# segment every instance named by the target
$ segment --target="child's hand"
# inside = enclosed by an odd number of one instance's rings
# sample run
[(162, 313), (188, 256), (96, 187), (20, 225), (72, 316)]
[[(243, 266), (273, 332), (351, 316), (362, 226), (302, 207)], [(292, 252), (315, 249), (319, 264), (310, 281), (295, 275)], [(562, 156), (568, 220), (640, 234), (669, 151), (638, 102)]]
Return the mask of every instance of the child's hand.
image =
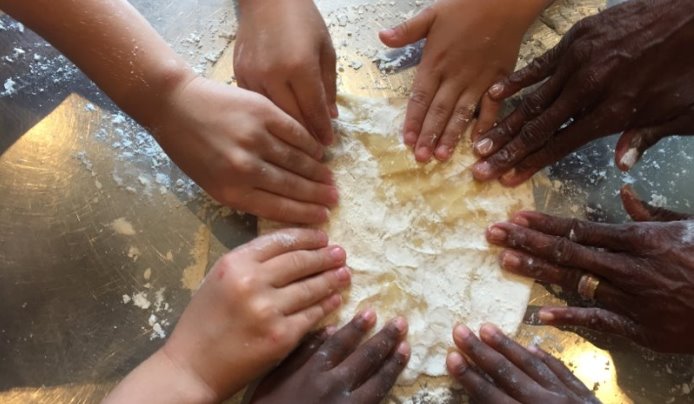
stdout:
[(327, 236), (323, 232), (305, 229), (282, 230), (255, 240), (222, 257), (212, 268), (179, 321), (171, 337), (162, 349), (173, 362), (210, 388), (219, 399), (224, 399), (282, 360), (317, 323), (341, 304), (340, 290), (350, 284), (350, 272), (345, 266), (345, 252), (340, 247), (328, 246)]
[(328, 217), (328, 207), (336, 205), (338, 201), (337, 188), (332, 184), (332, 172), (320, 162), (323, 153), (322, 146), (299, 124), (264, 97), (248, 91), (216, 83), (203, 78), (195, 78), (178, 88), (148, 125), (169, 156), (197, 183), (215, 199), (234, 208), (256, 215), (283, 222), (310, 224), (324, 222)]
[(413, 18), (394, 28), (381, 31), (380, 38), (388, 46), (399, 47), (427, 38), (421, 63), (417, 71), (403, 129), (405, 144), (414, 147), (416, 160), (425, 163), (433, 156), (442, 161), (449, 159), (455, 147), (474, 117), (481, 101), (480, 118), (475, 133), (486, 130), (493, 123), (500, 105), (483, 95), (492, 83), (513, 71), (523, 35), (547, 1), (537, 0), (509, 0), (474, 1), (469, 0), (439, 0)]
[(378, 333), (363, 344), (358, 345), (375, 323), (377, 317), (373, 311), (367, 310), (357, 316), (348, 324), (329, 337), (327, 332), (311, 337), (281, 365), (262, 381), (252, 395), (250, 402), (267, 404), (274, 403), (290, 403), (318, 404), (322, 403), (341, 404), (352, 403), (365, 404), (382, 402), (408, 361), (411, 347), (404, 341), (407, 330), (407, 322), (401, 317), (390, 322)]
[(239, 86), (265, 95), (283, 110), (296, 119), (326, 146), (332, 143), (333, 135), (330, 117), (337, 117), (336, 96), (336, 57), (329, 34), (322, 17), (311, 0), (240, 0), (241, 15), (234, 57), (234, 69)]

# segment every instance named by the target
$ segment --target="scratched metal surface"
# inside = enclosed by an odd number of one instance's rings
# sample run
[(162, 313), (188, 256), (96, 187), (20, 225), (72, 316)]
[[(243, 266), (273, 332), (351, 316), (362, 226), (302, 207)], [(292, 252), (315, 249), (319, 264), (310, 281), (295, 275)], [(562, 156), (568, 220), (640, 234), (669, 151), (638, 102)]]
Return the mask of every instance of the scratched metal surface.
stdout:
[[(191, 296), (190, 288), (219, 255), (254, 236), (255, 220), (220, 208), (195, 189), (178, 169), (166, 161), (136, 125), (124, 119), (101, 92), (35, 35), (2, 16), (0, 28), (0, 58), (0, 82), (13, 77), (19, 92), (0, 97), (0, 347), (0, 401), (12, 403), (95, 402), (102, 398), (117, 381), (164, 342), (152, 327), (158, 323), (167, 335)], [(614, 194), (621, 182), (635, 182), (638, 190), (683, 211), (688, 209), (694, 190), (686, 186), (694, 148), (686, 140), (672, 139), (650, 154), (631, 177), (621, 176), (610, 163), (613, 140), (601, 141), (564, 160), (549, 171), (550, 177), (566, 184), (562, 187), (540, 182), (536, 189), (538, 206), (545, 211), (577, 216), (590, 214), (608, 222), (625, 220)], [(693, 402), (688, 390), (694, 385), (692, 357), (660, 356), (636, 348), (627, 343), (598, 336), (579, 337), (572, 333), (528, 325), (521, 328), (519, 340), (536, 342), (565, 360), (604, 402)], [(398, 21), (409, 11), (422, 6), (418, 1), (385, 2), (324, 0), (318, 4), (328, 20), (339, 57), (340, 91), (373, 96), (405, 96), (411, 84), (412, 71), (383, 75), (370, 62), (380, 48), (374, 31)], [(173, 46), (204, 74), (222, 81), (233, 82), (231, 63), (236, 16), (231, 0), (189, 0), (174, 2), (137, 0), (133, 2)], [(581, 16), (595, 12), (605, 2), (569, 0), (556, 4), (542, 16), (524, 45), (521, 64), (553, 44)], [(530, 306), (558, 300), (544, 288), (536, 286)], [(420, 384), (410, 391), (428, 402)], [(133, 234), (119, 225), (125, 223), (132, 225)]]

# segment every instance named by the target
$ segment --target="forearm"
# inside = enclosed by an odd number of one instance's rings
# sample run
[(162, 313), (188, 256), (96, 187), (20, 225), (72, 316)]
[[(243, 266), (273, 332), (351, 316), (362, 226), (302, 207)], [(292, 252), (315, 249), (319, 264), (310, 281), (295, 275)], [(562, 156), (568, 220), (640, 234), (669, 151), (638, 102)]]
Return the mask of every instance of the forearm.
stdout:
[(147, 127), (170, 93), (194, 75), (187, 65), (166, 43), (140, 14), (126, 0), (34, 0), (28, 1), (0, 0), (0, 8), (38, 33), (67, 56), (83, 71), (123, 110)]
[(112, 404), (123, 403), (132, 404), (143, 403), (152, 404), (161, 403), (194, 404), (213, 403), (221, 400), (204, 383), (193, 374), (179, 367), (165, 354), (164, 350), (160, 349), (130, 373), (109, 395), (104, 401), (104, 404)]

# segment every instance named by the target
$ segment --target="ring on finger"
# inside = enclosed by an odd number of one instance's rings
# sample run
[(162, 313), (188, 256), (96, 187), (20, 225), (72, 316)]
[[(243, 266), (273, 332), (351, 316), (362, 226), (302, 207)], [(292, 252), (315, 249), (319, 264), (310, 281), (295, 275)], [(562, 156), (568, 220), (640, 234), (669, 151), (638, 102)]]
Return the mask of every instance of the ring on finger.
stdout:
[(584, 299), (590, 301), (595, 301), (595, 294), (600, 282), (598, 278), (588, 274), (584, 274), (580, 278), (577, 289), (578, 294)]

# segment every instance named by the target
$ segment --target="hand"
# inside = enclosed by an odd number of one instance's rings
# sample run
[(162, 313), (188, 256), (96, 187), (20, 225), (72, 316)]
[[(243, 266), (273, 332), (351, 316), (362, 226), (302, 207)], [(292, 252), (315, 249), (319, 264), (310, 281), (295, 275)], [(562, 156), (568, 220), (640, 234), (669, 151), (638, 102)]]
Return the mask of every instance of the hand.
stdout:
[(345, 266), (345, 252), (340, 247), (328, 246), (327, 236), (321, 231), (302, 229), (280, 231), (257, 239), (222, 257), (212, 268), (179, 321), (173, 333), (162, 349), (172, 362), (214, 391), (219, 401), (226, 398), (283, 359), (316, 324), (341, 304), (340, 291), (350, 284), (350, 272)]
[[(577, 291), (583, 275), (589, 275), (600, 281), (593, 293), (598, 307), (545, 307), (538, 312), (541, 323), (557, 326), (581, 326), (626, 337), (642, 345), (658, 351), (678, 353), (694, 353), (694, 322), (690, 321), (694, 313), (694, 218), (678, 221), (623, 224), (604, 224), (558, 218), (533, 212), (520, 212), (508, 223), (494, 224), (487, 232), (489, 242), (508, 248), (499, 256), (504, 269), (517, 274), (534, 278), (542, 282), (558, 285), (568, 292)], [(637, 218), (650, 220), (684, 218), (684, 216), (639, 202), (630, 189), (626, 188), (621, 191), (626, 210)]]
[(240, 0), (239, 4), (241, 15), (234, 53), (234, 70), (240, 87), (263, 94), (299, 122), (326, 146), (333, 142), (333, 133), (330, 117), (337, 118), (336, 93), (336, 57), (330, 36), (322, 17), (311, 0)]
[(557, 161), (579, 147), (597, 138), (624, 131), (617, 145), (615, 159), (618, 167), (626, 171), (634, 165), (644, 151), (669, 134), (694, 134), (694, 54), (690, 51), (694, 36), (694, 3), (684, 0), (635, 0), (626, 2), (578, 22), (565, 36), (557, 46), (521, 70), (491, 87), (488, 93), (492, 100), (500, 101), (526, 87), (547, 79), (541, 86), (523, 99), (520, 106), (497, 126), (480, 137), (473, 148), (483, 159), (473, 167), (474, 177), (482, 182), (500, 177), (501, 184), (512, 186), (522, 183), (543, 167)]
[(176, 90), (164, 109), (149, 126), (166, 152), (185, 172), (215, 199), (236, 209), (277, 221), (307, 224), (321, 223), (328, 219), (328, 206), (334, 206), (338, 200), (337, 190), (332, 183), (332, 172), (321, 163), (322, 146), (296, 122), (265, 98), (255, 93), (216, 83), (203, 78), (196, 78)]
[(413, 18), (394, 28), (380, 31), (380, 38), (389, 47), (402, 47), (423, 38), (427, 39), (421, 63), (417, 71), (410, 100), (407, 108), (404, 130), (404, 143), (414, 148), (417, 161), (427, 162), (434, 156), (441, 161), (448, 160), (476, 113), (477, 107), (481, 100), (478, 130), (487, 130), (496, 118), (499, 105), (488, 97), (482, 97), (489, 86), (512, 71), (515, 65), (523, 35), (547, 2), (543, 0), (523, 0), (523, 4), (510, 0), (496, 0), (483, 2), (468, 0), (439, 0)]
[(481, 342), (467, 327), (460, 325), (454, 329), (453, 338), (459, 350), (475, 363), (476, 368), (458, 352), (451, 352), (447, 358), (447, 368), (452, 377), (462, 384), (472, 400), (477, 403), (554, 403), (599, 403), (596, 397), (558, 360), (536, 347), (531, 347), (527, 350), (507, 337), (496, 327), (490, 324), (484, 324), (480, 330)]
[(252, 394), (251, 403), (282, 403), (293, 402), (309, 404), (332, 403), (339, 404), (343, 403), (374, 404), (381, 403), (408, 361), (410, 353), (409, 345), (404, 340), (407, 330), (407, 322), (402, 318), (397, 318), (388, 323), (381, 331), (359, 347), (360, 342), (377, 321), (374, 311), (368, 310), (354, 317), (350, 323), (328, 337), (326, 332), (321, 336), (313, 336), (288, 359), (261, 382), (257, 389)]

